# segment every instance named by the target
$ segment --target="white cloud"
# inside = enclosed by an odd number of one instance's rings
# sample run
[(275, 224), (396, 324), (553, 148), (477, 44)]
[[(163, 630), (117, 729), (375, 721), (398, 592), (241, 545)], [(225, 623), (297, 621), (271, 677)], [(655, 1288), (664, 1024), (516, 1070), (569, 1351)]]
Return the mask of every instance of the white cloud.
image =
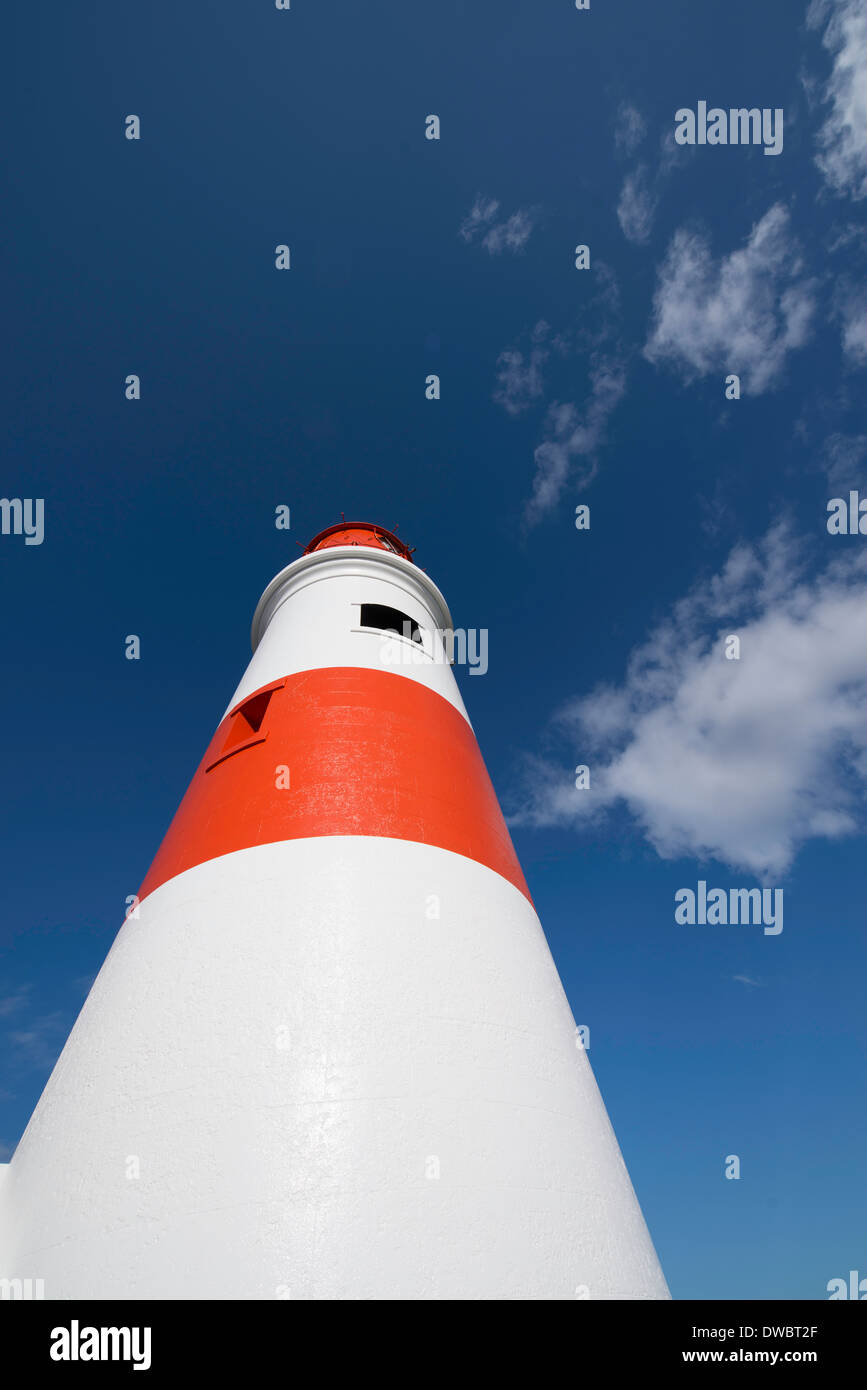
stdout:
[(820, 151), (817, 162), (828, 184), (835, 193), (859, 200), (867, 197), (867, 7), (862, 0), (815, 0), (808, 10), (807, 21), (812, 28), (828, 22), (821, 42), (833, 57), (833, 67), (822, 95), (823, 103), (830, 108), (818, 137)]
[(504, 250), (516, 252), (524, 248), (535, 226), (535, 212), (531, 209), (520, 209), (504, 222), (492, 228), (483, 239), (482, 244), (491, 254), (498, 254)]
[(648, 183), (647, 166), (639, 165), (637, 169), (625, 177), (617, 207), (617, 215), (622, 230), (627, 239), (640, 244), (646, 242), (649, 238), (657, 205), (657, 200)]
[(834, 433), (825, 441), (822, 460), (830, 484), (836, 495), (848, 494), (851, 489), (867, 491), (867, 435), (845, 435), (841, 433)]
[(815, 283), (803, 276), (804, 263), (790, 228), (788, 211), (777, 203), (753, 227), (744, 247), (714, 261), (706, 236), (683, 228), (675, 234), (658, 274), (652, 329), (643, 354), (653, 363), (667, 362), (684, 370), (687, 381), (714, 371), (738, 373), (744, 392), (757, 395), (778, 383), (788, 353), (806, 344), (815, 307)]
[(459, 231), (460, 236), (466, 241), (472, 241), (479, 230), (493, 220), (500, 206), (498, 200), (486, 198), (482, 195), (478, 195), (470, 212), (461, 224)]
[(658, 173), (660, 177), (666, 177), (677, 169), (681, 169), (688, 165), (696, 157), (697, 147), (693, 146), (680, 145), (675, 141), (674, 127), (665, 130), (661, 137), (659, 145), (660, 152)]
[(550, 350), (547, 341), (550, 331), (549, 326), (543, 319), (533, 329), (530, 348), (527, 356), (516, 349), (508, 349), (501, 353), (498, 362), (497, 388), (494, 393), (494, 400), (503, 406), (507, 413), (516, 416), (542, 395), (544, 387), (542, 371)]
[(535, 473), (531, 496), (524, 509), (524, 522), (531, 526), (556, 505), (566, 484), (586, 485), (597, 472), (597, 453), (605, 443), (607, 421), (624, 393), (626, 384), (626, 361), (616, 338), (621, 316), (619, 288), (615, 277), (606, 263), (597, 260), (593, 274), (593, 288), (584, 301), (579, 322), (568, 330), (552, 335), (549, 325), (541, 320), (533, 330), (527, 355), (513, 348), (499, 356), (498, 386), (494, 399), (515, 416), (545, 393), (541, 370), (551, 360), (581, 353), (586, 361), (590, 387), (582, 404), (555, 399), (549, 404), (544, 421), (542, 442), (534, 450)]
[(627, 155), (631, 155), (644, 138), (646, 131), (645, 121), (638, 110), (630, 104), (623, 102), (619, 108), (614, 133), (615, 145), (618, 151), (622, 151)]
[[(532, 525), (556, 505), (566, 484), (571, 481), (580, 486), (586, 484), (596, 473), (596, 453), (605, 440), (608, 419), (624, 393), (626, 382), (625, 365), (619, 358), (593, 356), (590, 374), (590, 391), (580, 409), (573, 403), (552, 403), (547, 412), (544, 438), (534, 452), (536, 470), (531, 497), (525, 510), (525, 520)], [(576, 470), (576, 462), (579, 458), (585, 461), (583, 469)]]
[(867, 296), (862, 295), (847, 300), (842, 306), (841, 313), (843, 324), (843, 351), (856, 365), (867, 365)]
[(643, 161), (627, 175), (622, 186), (616, 210), (621, 229), (628, 239), (639, 244), (646, 243), (649, 239), (662, 191), (669, 178), (679, 168), (683, 167), (695, 154), (694, 147), (680, 146), (675, 142), (673, 128), (664, 131), (659, 141), (659, 155), (655, 165)]
[(850, 222), (841, 227), (833, 227), (827, 248), (829, 254), (834, 254), (843, 249), (850, 250), (853, 246), (859, 251), (867, 250), (867, 226), (855, 224)]
[(676, 145), (673, 128), (662, 133), (659, 143), (659, 156), (654, 169), (649, 163), (642, 162), (624, 179), (616, 211), (621, 228), (626, 238), (641, 245), (649, 240), (662, 190), (670, 176), (695, 154), (694, 148)]
[(539, 209), (531, 208), (519, 209), (503, 221), (492, 225), (499, 211), (500, 201), (478, 195), (470, 212), (461, 224), (459, 234), (465, 241), (472, 242), (478, 233), (487, 227), (487, 231), (480, 244), (493, 256), (504, 251), (520, 252), (524, 248), (537, 223)]
[[(552, 727), (571, 747), (568, 769), (536, 756), (526, 760), (524, 806), (511, 822), (541, 826), (577, 824), (625, 804), (661, 858), (711, 858), (762, 877), (784, 874), (801, 845), (812, 839), (831, 839), (862, 830), (867, 804), (867, 552), (855, 546), (840, 552), (817, 577), (807, 581), (794, 539), (784, 527), (776, 527), (759, 546), (736, 546), (722, 571), (676, 604), (670, 617), (631, 655), (623, 684), (598, 689), (559, 711)], [(575, 790), (570, 768), (580, 762), (591, 766), (591, 790)], [(732, 632), (740, 637), (741, 660), (724, 659), (724, 638)]]

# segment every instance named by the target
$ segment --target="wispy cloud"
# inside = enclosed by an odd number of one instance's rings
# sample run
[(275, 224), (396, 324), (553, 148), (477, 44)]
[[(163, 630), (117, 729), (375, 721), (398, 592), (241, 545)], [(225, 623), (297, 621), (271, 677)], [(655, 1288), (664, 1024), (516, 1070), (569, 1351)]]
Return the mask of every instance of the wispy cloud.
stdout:
[[(588, 289), (578, 324), (555, 334), (546, 320), (538, 320), (525, 343), (505, 349), (498, 359), (497, 383), (492, 398), (514, 417), (556, 392), (546, 384), (545, 375), (558, 359), (584, 358), (587, 386), (582, 400), (549, 399), (541, 425), (542, 438), (534, 451), (534, 476), (531, 495), (524, 508), (524, 525), (533, 526), (557, 504), (567, 484), (585, 485), (597, 472), (597, 456), (605, 442), (607, 421), (624, 393), (626, 384), (626, 357), (618, 342), (621, 314), (618, 284), (609, 267), (599, 260), (592, 271), (585, 272)], [(570, 361), (569, 378), (575, 375)]]
[(470, 212), (460, 225), (459, 234), (465, 241), (471, 242), (479, 231), (493, 221), (499, 209), (500, 204), (498, 200), (486, 198), (482, 195), (478, 195)]
[(638, 244), (644, 244), (649, 240), (665, 183), (677, 168), (681, 167), (693, 157), (695, 149), (675, 144), (673, 129), (664, 132), (659, 143), (659, 152), (657, 161), (644, 160), (625, 176), (619, 197), (616, 211), (621, 230), (627, 239)]
[(503, 351), (498, 360), (497, 386), (494, 392), (494, 400), (513, 416), (521, 413), (542, 396), (544, 390), (543, 369), (553, 347), (562, 341), (555, 339), (552, 343), (550, 326), (544, 320), (540, 320), (531, 331), (529, 348), (525, 351), (514, 348)]
[(498, 200), (478, 195), (470, 212), (460, 225), (459, 234), (464, 241), (471, 242), (483, 231), (481, 244), (490, 254), (495, 255), (508, 251), (515, 253), (523, 250), (538, 222), (539, 209), (530, 207), (519, 209), (504, 220), (496, 221), (501, 206)]
[(617, 206), (617, 216), (622, 230), (627, 239), (640, 244), (649, 241), (658, 200), (650, 186), (648, 166), (641, 163), (635, 170), (626, 176)]
[(27, 1005), (31, 988), (30, 984), (18, 988), (11, 994), (0, 998), (0, 1018), (9, 1017)]
[(840, 311), (843, 327), (842, 341), (843, 351), (853, 364), (860, 366), (867, 365), (867, 294), (863, 292), (844, 297)]
[(531, 497), (525, 509), (525, 521), (531, 526), (556, 505), (567, 483), (583, 486), (592, 479), (597, 469), (597, 453), (605, 439), (608, 419), (624, 394), (626, 383), (625, 362), (619, 358), (594, 355), (589, 373), (589, 390), (582, 404), (554, 402), (549, 406), (544, 427), (545, 437), (535, 450), (534, 459), (536, 468)]
[(35, 1018), (27, 1027), (7, 1032), (6, 1037), (10, 1045), (11, 1061), (28, 1068), (45, 1071), (52, 1068), (58, 1057), (68, 1031), (68, 1019), (60, 1011)]
[(803, 257), (791, 231), (788, 210), (777, 203), (753, 227), (744, 246), (715, 262), (705, 235), (684, 228), (676, 232), (658, 276), (651, 332), (643, 353), (653, 363), (667, 363), (682, 370), (687, 381), (717, 370), (739, 374), (745, 394), (759, 394), (779, 383), (788, 353), (808, 342), (815, 309), (815, 282), (806, 275)]
[(746, 975), (739, 974), (732, 977), (734, 982), (739, 982), (748, 987), (758, 988), (762, 987), (759, 982)]
[(492, 254), (498, 254), (505, 250), (516, 252), (524, 248), (536, 224), (537, 212), (532, 209), (520, 209), (504, 222), (493, 227), (482, 240), (482, 246)]
[(834, 254), (844, 249), (850, 251), (854, 248), (863, 254), (867, 249), (867, 226), (849, 222), (841, 226), (836, 224), (831, 230), (827, 244), (828, 254)]
[(814, 0), (807, 12), (808, 26), (815, 28), (824, 27), (822, 43), (832, 56), (833, 67), (821, 95), (827, 114), (818, 136), (819, 152), (817, 162), (828, 185), (835, 194), (859, 200), (867, 197), (867, 6), (860, 0)]
[[(691, 591), (629, 659), (625, 680), (576, 699), (555, 715), (550, 734), (571, 748), (561, 764), (533, 754), (524, 762), (521, 804), (511, 822), (538, 826), (579, 824), (602, 817), (617, 805), (626, 807), (660, 857), (711, 858), (761, 877), (785, 873), (803, 843), (862, 832), (867, 810), (867, 552), (854, 548), (841, 553), (814, 579), (804, 579), (801, 549), (785, 526), (773, 529), (759, 546), (735, 546), (721, 572)], [(579, 762), (591, 767), (591, 789), (575, 790), (571, 768)], [(724, 638), (734, 632), (740, 639), (740, 660), (724, 659)]]
[(831, 486), (836, 492), (847, 493), (851, 489), (867, 489), (867, 435), (847, 435), (836, 432), (825, 441), (822, 453), (822, 463)]
[(615, 149), (626, 156), (631, 156), (645, 137), (646, 131), (646, 124), (640, 112), (630, 103), (622, 102), (618, 109), (614, 131)]

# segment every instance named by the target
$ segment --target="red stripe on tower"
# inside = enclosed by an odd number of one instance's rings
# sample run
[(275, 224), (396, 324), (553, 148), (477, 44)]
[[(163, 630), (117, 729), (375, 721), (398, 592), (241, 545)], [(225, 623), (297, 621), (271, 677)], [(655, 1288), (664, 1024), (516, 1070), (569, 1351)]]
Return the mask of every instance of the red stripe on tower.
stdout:
[(256, 691), (234, 707), (219, 725), (138, 894), (142, 899), (171, 877), (207, 860), (256, 845), (299, 838), (336, 835), (378, 836), (413, 841), (453, 851), (497, 871), (529, 898), (529, 892), (471, 727), (453, 705), (424, 685), (389, 672), (354, 668), (328, 668), (296, 674)]

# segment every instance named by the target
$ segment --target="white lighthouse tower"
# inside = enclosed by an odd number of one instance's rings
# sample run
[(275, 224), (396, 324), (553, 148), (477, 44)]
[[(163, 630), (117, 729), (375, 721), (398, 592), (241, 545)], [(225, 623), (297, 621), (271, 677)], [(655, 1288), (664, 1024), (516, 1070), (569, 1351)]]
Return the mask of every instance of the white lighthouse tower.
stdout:
[(42, 1281), (45, 1298), (245, 1299), (662, 1299), (670, 1296), (442, 645), (452, 622), (443, 596), (395, 536), (375, 526), (343, 523), (322, 533), (267, 587), (253, 617), (253, 656), (101, 970), (0, 1185), (0, 1278)]

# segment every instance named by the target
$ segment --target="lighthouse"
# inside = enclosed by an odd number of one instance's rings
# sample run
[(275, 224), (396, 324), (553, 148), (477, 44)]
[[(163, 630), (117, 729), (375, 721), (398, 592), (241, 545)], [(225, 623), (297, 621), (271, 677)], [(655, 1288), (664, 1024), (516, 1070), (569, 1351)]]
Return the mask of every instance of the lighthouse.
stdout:
[(40, 1281), (47, 1299), (666, 1299), (669, 1292), (449, 663), (452, 619), (444, 597), (399, 538), (376, 525), (343, 522), (322, 532), (266, 588), (252, 618), (252, 659), (220, 721), (0, 1183), (0, 1278)]

